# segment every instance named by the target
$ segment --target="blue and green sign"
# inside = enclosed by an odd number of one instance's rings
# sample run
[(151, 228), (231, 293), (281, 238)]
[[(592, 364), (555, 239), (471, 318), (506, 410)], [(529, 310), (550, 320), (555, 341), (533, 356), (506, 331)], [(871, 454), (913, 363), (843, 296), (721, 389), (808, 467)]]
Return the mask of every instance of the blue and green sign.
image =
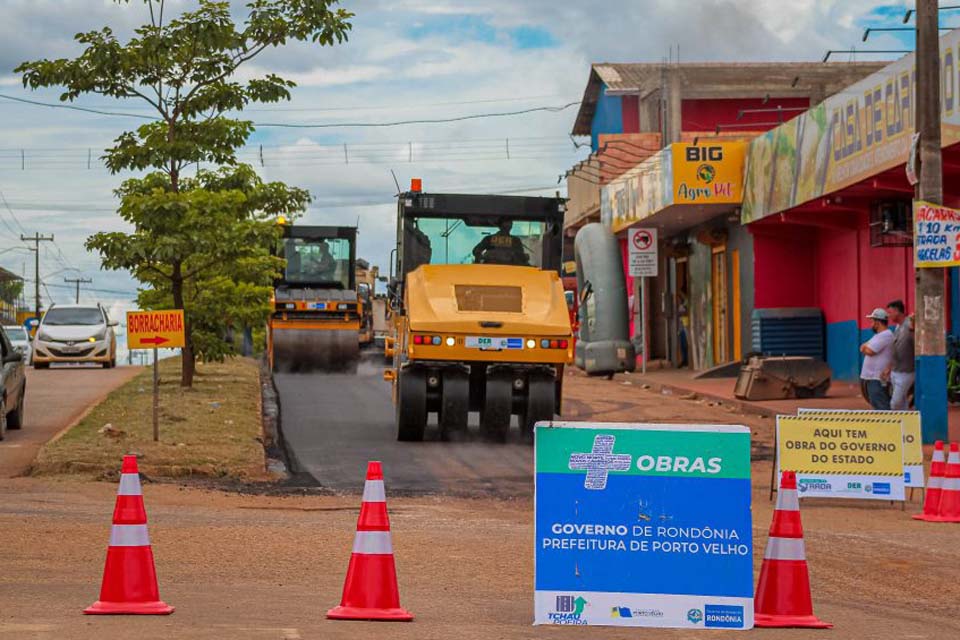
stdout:
[(536, 428), (536, 522), (535, 623), (558, 624), (741, 629), (753, 627), (753, 592), (750, 463), (750, 433), (746, 427), (583, 423), (543, 423)]

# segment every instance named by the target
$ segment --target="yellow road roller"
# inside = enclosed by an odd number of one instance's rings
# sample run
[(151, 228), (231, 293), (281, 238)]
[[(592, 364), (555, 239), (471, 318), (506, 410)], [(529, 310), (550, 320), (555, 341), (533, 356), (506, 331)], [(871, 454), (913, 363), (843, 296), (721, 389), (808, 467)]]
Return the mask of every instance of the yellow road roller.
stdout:
[(481, 434), (491, 441), (506, 441), (514, 415), (522, 433), (528, 440), (537, 421), (553, 419), (560, 411), (564, 366), (572, 361), (573, 338), (560, 274), (564, 202), (561, 198), (422, 193), (416, 179), (410, 191), (399, 195), (395, 270), (389, 289), (393, 336), (386, 348), (393, 361), (383, 376), (392, 382), (399, 441), (423, 441), (429, 416), (436, 413), (440, 439), (454, 439), (467, 430), (470, 412), (478, 412)]
[(281, 278), (275, 281), (271, 315), (267, 332), (268, 356), (272, 370), (289, 372), (320, 371), (352, 372), (356, 370), (359, 354), (359, 334), (363, 310), (357, 294), (355, 245), (357, 230), (353, 227), (284, 225), (277, 254), (285, 259), (285, 267)]
[(376, 284), (379, 278), (379, 267), (370, 265), (368, 261), (361, 258), (357, 260), (356, 272), (357, 292), (361, 310), (361, 319), (359, 333), (359, 345), (368, 346), (374, 342), (374, 320), (373, 309), (375, 296)]

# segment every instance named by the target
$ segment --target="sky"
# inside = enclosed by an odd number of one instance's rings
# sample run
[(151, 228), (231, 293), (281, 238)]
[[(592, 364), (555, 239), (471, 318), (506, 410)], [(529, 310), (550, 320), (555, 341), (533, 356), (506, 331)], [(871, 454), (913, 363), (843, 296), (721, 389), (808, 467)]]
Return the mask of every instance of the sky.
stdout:
[[(332, 47), (300, 43), (269, 51), (244, 70), (244, 78), (273, 72), (298, 83), (290, 103), (252, 107), (243, 116), (260, 124), (240, 158), (253, 163), (264, 177), (309, 189), (315, 200), (301, 222), (308, 224), (359, 224), (359, 254), (386, 270), (395, 237), (395, 185), (391, 169), (404, 190), (412, 177), (422, 177), (425, 191), (546, 195), (565, 190), (557, 178), (588, 153), (568, 136), (580, 101), (592, 62), (656, 62), (679, 54), (682, 61), (819, 61), (827, 49), (913, 48), (912, 33), (885, 34), (860, 42), (864, 26), (900, 26), (905, 3), (848, 0), (611, 0), (601, 3), (564, 0), (345, 0), (341, 5), (356, 13), (348, 43)], [(131, 306), (138, 285), (127, 273), (100, 271), (99, 256), (85, 252), (83, 243), (91, 233), (127, 229), (115, 213), (113, 191), (125, 176), (108, 174), (97, 158), (118, 134), (137, 125), (136, 118), (102, 115), (23, 104), (0, 97), (0, 266), (27, 276), (32, 297), (33, 257), (18, 235), (53, 234), (56, 241), (40, 243), (44, 303), (72, 301), (74, 290), (63, 278), (91, 278), (80, 300), (101, 302), (118, 313)], [(149, 18), (143, 2), (116, 3), (111, 0), (0, 0), (0, 96), (57, 103), (58, 91), (27, 91), (12, 70), (22, 61), (77, 55), (73, 34), (109, 25), (121, 36)], [(72, 104), (124, 114), (146, 114), (139, 104), (86, 95)], [(383, 127), (346, 126), (506, 113), (541, 108), (519, 115)], [(168, 13), (196, 7), (196, 0), (168, 0)], [(275, 127), (268, 124), (324, 124), (323, 128)], [(960, 24), (960, 14), (944, 14), (942, 24)], [(244, 17), (243, 2), (232, 2), (237, 19)], [(892, 59), (898, 57), (859, 55), (857, 59)]]

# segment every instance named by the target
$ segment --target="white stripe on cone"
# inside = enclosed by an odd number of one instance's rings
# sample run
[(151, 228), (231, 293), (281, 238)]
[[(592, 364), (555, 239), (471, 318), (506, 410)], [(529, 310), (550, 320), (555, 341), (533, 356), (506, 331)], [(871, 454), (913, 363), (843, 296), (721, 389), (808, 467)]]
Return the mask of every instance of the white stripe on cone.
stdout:
[(367, 480), (365, 483), (362, 499), (363, 502), (386, 502), (384, 480)]
[(931, 476), (928, 480), (927, 489), (937, 489), (942, 488), (942, 484), (944, 479), (942, 476)]
[(765, 551), (764, 558), (771, 560), (805, 560), (805, 553), (804, 540), (801, 538), (791, 538), (769, 537)]
[(118, 492), (118, 495), (142, 495), (142, 490), (139, 475), (137, 474), (121, 474)]
[(951, 452), (948, 457), (947, 464), (951, 465), (960, 464), (960, 452)]
[(393, 553), (390, 531), (357, 531), (352, 552), (356, 554), (391, 554)]
[(942, 478), (942, 489), (948, 491), (960, 491), (960, 478)]
[(148, 546), (150, 545), (147, 527), (144, 523), (143, 525), (112, 525), (109, 545), (115, 547)]
[(945, 455), (943, 450), (935, 450), (932, 457), (932, 462), (945, 462)]
[(781, 489), (778, 498), (776, 510), (781, 511), (799, 511), (799, 501), (797, 489)]

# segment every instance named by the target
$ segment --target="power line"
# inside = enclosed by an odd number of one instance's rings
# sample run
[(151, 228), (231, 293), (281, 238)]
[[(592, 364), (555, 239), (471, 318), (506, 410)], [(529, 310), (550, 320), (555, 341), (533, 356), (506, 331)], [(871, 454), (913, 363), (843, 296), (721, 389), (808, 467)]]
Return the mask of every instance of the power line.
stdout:
[[(254, 127), (271, 128), (295, 128), (299, 129), (318, 128), (378, 128), (400, 126), (416, 124), (435, 124), (457, 122), (478, 119), (507, 117), (539, 112), (561, 112), (581, 102), (573, 101), (560, 106), (542, 106), (513, 111), (473, 114), (448, 118), (416, 119), (388, 122), (370, 123), (269, 123), (253, 123)], [(128, 113), (89, 108), (73, 105), (52, 103), (18, 97), (5, 94), (0, 94), (1, 99), (42, 107), (72, 110), (106, 116), (135, 118), (156, 121), (161, 118), (142, 114)]]

